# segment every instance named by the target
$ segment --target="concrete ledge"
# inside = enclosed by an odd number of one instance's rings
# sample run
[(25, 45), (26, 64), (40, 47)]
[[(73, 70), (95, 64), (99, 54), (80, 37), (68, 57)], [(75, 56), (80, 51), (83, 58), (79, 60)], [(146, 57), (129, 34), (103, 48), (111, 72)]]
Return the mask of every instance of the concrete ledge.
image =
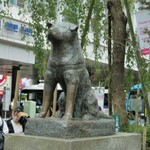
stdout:
[(89, 120), (80, 120), (76, 119), (72, 120), (66, 120), (58, 118), (30, 118), (27, 123), (26, 125), (25, 134), (32, 135), (42, 136), (51, 137), (62, 138), (66, 139), (75, 138), (92, 137), (110, 135), (115, 134), (115, 126), (114, 119), (107, 119)]
[(141, 150), (141, 136), (140, 134), (122, 133), (117, 133), (117, 134), (109, 136), (105, 136), (86, 138), (64, 139), (56, 138), (45, 137), (39, 136), (35, 136), (20, 134), (9, 134), (5, 135), (5, 140), (4, 149), (7, 150)]

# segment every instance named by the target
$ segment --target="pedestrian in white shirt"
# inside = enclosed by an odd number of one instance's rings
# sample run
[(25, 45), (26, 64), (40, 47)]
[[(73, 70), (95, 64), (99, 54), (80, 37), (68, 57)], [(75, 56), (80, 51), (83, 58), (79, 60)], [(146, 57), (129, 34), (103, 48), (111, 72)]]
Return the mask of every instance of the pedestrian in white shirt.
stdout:
[(0, 127), (3, 123), (3, 132), (4, 134), (11, 133), (19, 133), (24, 132), (25, 128), (25, 125), (27, 121), (28, 116), (29, 118), (28, 114), (22, 111), (21, 107), (18, 107), (14, 109), (12, 113), (12, 118), (6, 120), (2, 120), (0, 117)]
[(12, 113), (12, 118), (5, 120), (3, 120), (0, 116), (0, 150), (3, 150), (4, 146), (4, 134), (11, 133), (23, 133), (25, 129), (25, 125), (27, 121), (28, 116), (29, 118), (28, 114), (23, 112), (21, 107), (18, 107), (14, 109)]

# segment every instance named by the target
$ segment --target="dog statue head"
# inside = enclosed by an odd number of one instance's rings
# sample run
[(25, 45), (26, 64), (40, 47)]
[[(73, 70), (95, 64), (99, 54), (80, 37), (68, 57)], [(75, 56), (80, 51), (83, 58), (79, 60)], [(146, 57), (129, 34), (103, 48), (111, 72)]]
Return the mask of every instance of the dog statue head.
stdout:
[(78, 26), (74, 24), (66, 22), (63, 22), (55, 24), (49, 23), (47, 23), (48, 31), (48, 40), (52, 41), (50, 42), (57, 41), (68, 41), (74, 39), (76, 37), (77, 37)]

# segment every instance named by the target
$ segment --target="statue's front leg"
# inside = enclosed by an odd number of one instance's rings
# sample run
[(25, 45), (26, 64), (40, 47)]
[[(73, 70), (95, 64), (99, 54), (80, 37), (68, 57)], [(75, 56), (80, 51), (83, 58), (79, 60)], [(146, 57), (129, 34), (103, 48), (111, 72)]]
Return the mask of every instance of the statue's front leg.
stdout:
[(50, 103), (52, 102), (53, 98), (53, 93), (56, 86), (56, 83), (51, 71), (47, 71), (46, 74), (44, 82), (44, 89), (43, 96), (42, 109), (41, 114), (40, 112), (39, 117), (43, 117), (44, 118), (47, 114), (50, 108)]
[(75, 101), (78, 88), (79, 80), (78, 74), (77, 71), (71, 70), (67, 71), (65, 71), (64, 75), (65, 83), (67, 88), (66, 93), (66, 105), (65, 114), (63, 118), (69, 120), (67, 119), (71, 119), (73, 117), (74, 105)]

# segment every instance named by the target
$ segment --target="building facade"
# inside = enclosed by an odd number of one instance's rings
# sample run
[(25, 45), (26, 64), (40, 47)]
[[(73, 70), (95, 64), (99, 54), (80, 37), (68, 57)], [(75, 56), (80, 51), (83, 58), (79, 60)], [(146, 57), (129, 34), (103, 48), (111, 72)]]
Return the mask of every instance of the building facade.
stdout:
[[(34, 70), (35, 56), (32, 49), (33, 38), (32, 35), (32, 30), (29, 26), (29, 21), (30, 17), (29, 14), (23, 16), (19, 15), (20, 10), (21, 10), (26, 7), (27, 7), (27, 1), (25, 0), (11, 0), (8, 2), (8, 6), (4, 4), (7, 1), (2, 0), (2, 2), (0, 5), (0, 57), (0, 80), (2, 81), (3, 77), (7, 77), (4, 79), (8, 80), (9, 78), (9, 81), (5, 82), (1, 82), (0, 86), (0, 90), (3, 90), (4, 86), (7, 86), (11, 91), (11, 96), (9, 96), (9, 98), (13, 98), (15, 90), (17, 71), (20, 70), (20, 77), (22, 78), (26, 77), (27, 78), (34, 78)], [(5, 11), (5, 16), (4, 18), (3, 11)]]

